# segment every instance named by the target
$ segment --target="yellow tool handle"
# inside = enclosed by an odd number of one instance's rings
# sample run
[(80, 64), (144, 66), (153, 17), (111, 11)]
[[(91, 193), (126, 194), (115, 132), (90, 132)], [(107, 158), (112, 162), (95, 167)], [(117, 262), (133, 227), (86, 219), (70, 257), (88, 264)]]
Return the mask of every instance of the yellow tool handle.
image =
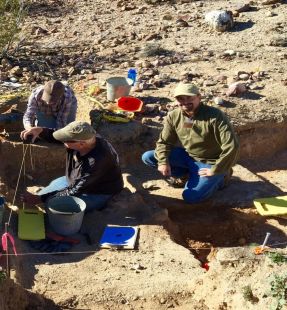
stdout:
[(88, 99), (94, 102), (99, 105), (99, 106), (101, 109), (105, 109), (104, 105), (96, 99), (90, 96), (88, 96)]
[(103, 116), (104, 119), (111, 122), (116, 122), (127, 123), (131, 120), (130, 119), (123, 117), (118, 116), (110, 115), (104, 113)]

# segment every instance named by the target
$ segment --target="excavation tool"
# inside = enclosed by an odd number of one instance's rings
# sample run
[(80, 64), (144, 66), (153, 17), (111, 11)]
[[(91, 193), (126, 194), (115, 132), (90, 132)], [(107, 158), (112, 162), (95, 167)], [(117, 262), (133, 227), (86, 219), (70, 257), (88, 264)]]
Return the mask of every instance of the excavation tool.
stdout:
[(258, 247), (257, 246), (254, 250), (254, 252), (256, 255), (263, 254), (268, 248), (266, 246), (268, 240), (271, 234), (272, 233), (267, 232), (264, 240), (262, 245)]

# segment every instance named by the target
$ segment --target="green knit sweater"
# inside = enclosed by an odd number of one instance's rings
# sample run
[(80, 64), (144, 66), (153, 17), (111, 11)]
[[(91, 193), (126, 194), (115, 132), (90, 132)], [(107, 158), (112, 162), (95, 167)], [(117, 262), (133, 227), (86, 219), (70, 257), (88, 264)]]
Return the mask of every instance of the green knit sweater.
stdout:
[(180, 108), (176, 109), (168, 114), (165, 120), (163, 129), (157, 142), (155, 155), (159, 165), (168, 163), (168, 157), (171, 150), (176, 144), (178, 140), (190, 156), (197, 161), (213, 165), (211, 169), (214, 174), (219, 174), (227, 172), (235, 163), (237, 159), (239, 151), (239, 142), (232, 126), (224, 113), (219, 110), (219, 109), (202, 104), (201, 103), (192, 120), (191, 120), (182, 112)]

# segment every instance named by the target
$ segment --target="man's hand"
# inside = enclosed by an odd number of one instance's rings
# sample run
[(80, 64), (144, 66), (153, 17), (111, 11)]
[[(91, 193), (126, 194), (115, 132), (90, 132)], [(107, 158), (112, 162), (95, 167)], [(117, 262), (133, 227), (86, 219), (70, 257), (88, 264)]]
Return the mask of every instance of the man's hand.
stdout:
[(43, 128), (41, 127), (31, 127), (33, 128), (26, 129), (20, 133), (20, 136), (22, 140), (28, 140), (30, 135), (31, 137), (32, 135), (32, 143), (34, 143), (36, 139), (40, 134), (43, 130)]
[(35, 205), (41, 203), (42, 203), (42, 201), (39, 195), (36, 195), (26, 191), (27, 192), (24, 192), (21, 196), (21, 200), (26, 203), (31, 205)]
[(214, 175), (214, 174), (211, 170), (210, 168), (201, 168), (198, 173), (200, 176), (201, 177), (209, 177)]
[(171, 168), (169, 164), (163, 164), (158, 166), (158, 171), (164, 176), (170, 176), (171, 174)]

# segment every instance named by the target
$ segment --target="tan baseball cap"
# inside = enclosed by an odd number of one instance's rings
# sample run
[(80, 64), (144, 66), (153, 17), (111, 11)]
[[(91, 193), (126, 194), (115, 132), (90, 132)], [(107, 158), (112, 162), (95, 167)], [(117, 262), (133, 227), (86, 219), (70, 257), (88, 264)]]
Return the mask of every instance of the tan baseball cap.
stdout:
[(183, 83), (179, 83), (176, 87), (174, 93), (174, 97), (186, 95), (184, 96), (195, 96), (200, 94), (199, 90), (196, 85), (192, 84)]
[(78, 121), (74, 121), (69, 124), (63, 128), (58, 130), (53, 133), (54, 138), (62, 142), (75, 141), (81, 141), (88, 140), (95, 136), (96, 135), (96, 131), (94, 129), (89, 123), (85, 122)]
[(65, 89), (65, 87), (60, 81), (50, 80), (52, 81), (48, 81), (44, 86), (44, 90), (42, 96), (42, 100), (43, 100), (48, 103), (53, 102), (57, 102), (63, 97)]

